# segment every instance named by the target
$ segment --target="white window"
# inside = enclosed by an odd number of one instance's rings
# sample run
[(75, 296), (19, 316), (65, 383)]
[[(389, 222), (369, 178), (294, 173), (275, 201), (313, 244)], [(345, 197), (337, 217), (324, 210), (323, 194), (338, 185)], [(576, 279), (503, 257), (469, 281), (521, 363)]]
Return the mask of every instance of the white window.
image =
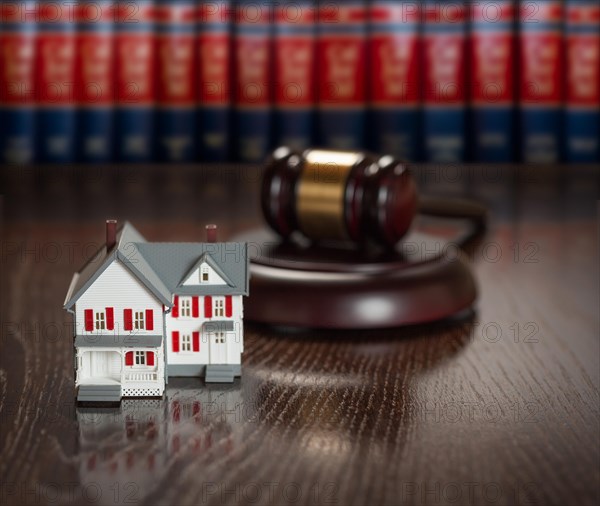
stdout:
[(135, 315), (134, 322), (134, 328), (139, 330), (143, 330), (145, 327), (145, 312), (143, 311), (136, 311), (134, 317)]
[(219, 331), (217, 332), (216, 333), (215, 343), (225, 344), (226, 340), (226, 336), (225, 332)]
[(204, 266), (201, 269), (201, 282), (208, 282), (209, 280), (209, 274), (208, 267)]
[(190, 317), (191, 315), (191, 303), (190, 298), (181, 298), (180, 306), (181, 312), (181, 316), (186, 317)]
[(214, 308), (214, 312), (215, 316), (219, 317), (223, 317), (224, 315), (224, 300), (221, 298), (216, 298), (215, 301)]
[(146, 365), (146, 352), (142, 351), (136, 351), (135, 354), (135, 365)]
[(191, 341), (191, 335), (189, 334), (183, 334), (181, 338), (181, 350), (185, 352), (187, 351), (188, 352), (192, 350)]
[(100, 330), (104, 330), (105, 328), (105, 316), (104, 312), (96, 312), (95, 315), (95, 329)]

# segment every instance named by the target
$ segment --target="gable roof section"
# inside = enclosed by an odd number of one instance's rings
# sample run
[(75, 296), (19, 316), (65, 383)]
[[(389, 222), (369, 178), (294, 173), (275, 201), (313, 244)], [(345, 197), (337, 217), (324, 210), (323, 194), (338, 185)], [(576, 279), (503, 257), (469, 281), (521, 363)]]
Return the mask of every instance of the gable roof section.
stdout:
[(104, 245), (84, 266), (79, 272), (74, 275), (65, 300), (64, 309), (70, 309), (96, 279), (116, 260), (121, 261), (144, 286), (164, 304), (171, 304), (170, 292), (156, 275), (143, 257), (139, 255), (137, 245), (146, 240), (129, 222), (126, 222), (117, 234), (117, 244), (109, 252)]
[[(198, 260), (192, 267), (184, 276), (180, 281), (179, 286), (183, 286), (183, 283), (191, 277), (193, 273), (200, 268), (202, 264), (206, 263), (219, 275), (222, 280), (230, 286), (234, 286), (234, 284), (222, 270), (216, 262), (212, 258), (208, 252), (204, 252)], [(199, 285), (202, 283), (195, 283), (195, 285)]]
[[(243, 243), (232, 243), (145, 243), (137, 245), (141, 254), (146, 260), (172, 294), (191, 295), (248, 295), (248, 262), (247, 245)], [(228, 284), (224, 285), (182, 285), (183, 281), (205, 260), (223, 279)]]
[[(193, 295), (248, 295), (248, 260), (247, 243), (148, 243), (144, 238), (129, 222), (125, 222), (117, 235), (117, 244), (110, 252), (103, 246), (78, 273), (73, 276), (64, 304), (64, 309), (70, 309), (87, 289), (113, 261), (120, 260), (164, 305), (171, 307), (172, 294)], [(185, 286), (181, 285), (193, 269), (206, 261), (222, 278), (227, 285), (207, 285)]]

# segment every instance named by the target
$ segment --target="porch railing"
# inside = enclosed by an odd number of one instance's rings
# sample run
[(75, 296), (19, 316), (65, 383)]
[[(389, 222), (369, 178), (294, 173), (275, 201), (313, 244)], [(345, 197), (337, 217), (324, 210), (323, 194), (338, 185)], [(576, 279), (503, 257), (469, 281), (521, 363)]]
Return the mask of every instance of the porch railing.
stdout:
[(132, 372), (130, 373), (124, 373), (124, 381), (158, 381), (158, 372)]

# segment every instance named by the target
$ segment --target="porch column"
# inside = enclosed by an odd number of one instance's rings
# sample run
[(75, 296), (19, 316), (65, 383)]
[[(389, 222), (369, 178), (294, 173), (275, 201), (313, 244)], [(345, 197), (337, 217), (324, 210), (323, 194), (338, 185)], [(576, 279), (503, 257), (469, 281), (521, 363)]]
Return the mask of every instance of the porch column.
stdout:
[(125, 381), (125, 357), (122, 350), (119, 350), (118, 354), (119, 353), (121, 361), (121, 382), (120, 380), (121, 385), (123, 385)]

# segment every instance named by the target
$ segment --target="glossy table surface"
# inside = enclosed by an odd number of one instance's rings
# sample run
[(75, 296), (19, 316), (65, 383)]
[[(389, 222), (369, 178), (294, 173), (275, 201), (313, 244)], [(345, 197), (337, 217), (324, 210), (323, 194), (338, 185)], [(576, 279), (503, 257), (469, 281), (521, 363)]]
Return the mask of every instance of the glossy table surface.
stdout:
[(258, 202), (259, 169), (249, 167), (6, 167), (2, 173), (2, 337), (0, 353), (0, 503), (5, 504), (509, 504), (596, 504), (600, 498), (599, 403), (599, 342), (598, 169), (593, 167), (415, 167), (420, 186), (429, 193), (474, 197), (487, 204), (491, 212), (489, 232), (469, 254), (478, 282), (480, 295), (474, 313), (456, 321), (401, 329), (344, 332), (274, 329), (247, 322), (243, 377), (230, 385), (204, 385), (201, 379), (171, 379), (164, 400), (125, 400), (119, 408), (93, 409), (74, 406), (71, 320), (61, 308), (71, 276), (103, 240), (104, 218), (130, 219), (148, 240), (200, 240), (205, 222), (217, 222), (223, 239), (261, 224)]

